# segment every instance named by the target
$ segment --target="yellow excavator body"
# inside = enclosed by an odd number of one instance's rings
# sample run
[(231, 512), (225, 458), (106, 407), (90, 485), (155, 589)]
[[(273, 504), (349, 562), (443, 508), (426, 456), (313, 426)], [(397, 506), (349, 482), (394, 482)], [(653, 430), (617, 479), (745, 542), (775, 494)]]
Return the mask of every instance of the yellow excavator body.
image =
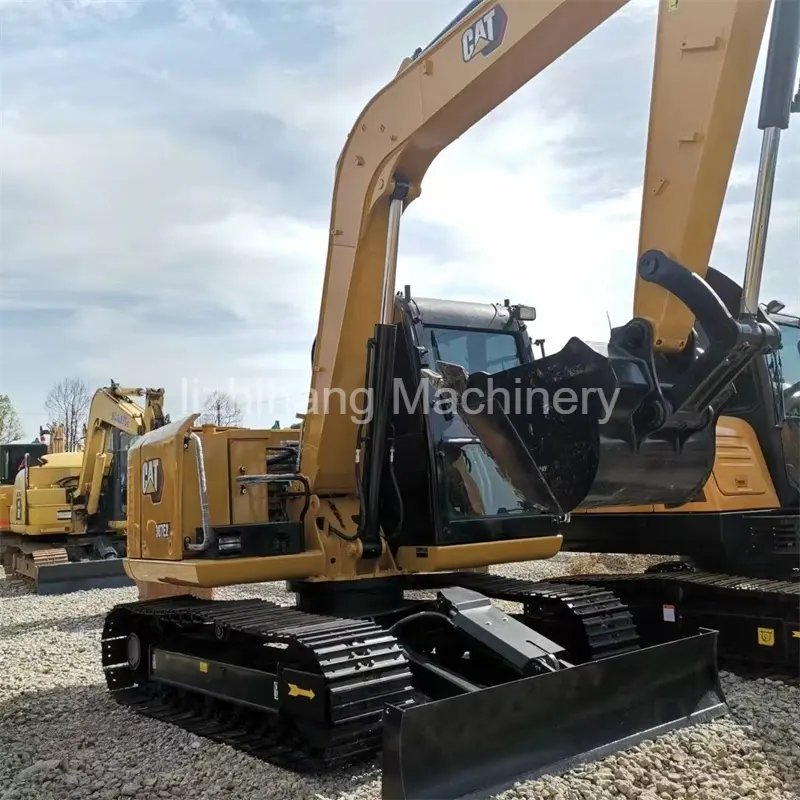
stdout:
[[(422, 297), (395, 287), (401, 216), (421, 192), (424, 175), (438, 153), (626, 4), (624, 0), (473, 1), (430, 44), (403, 61), (394, 78), (371, 99), (352, 128), (336, 166), (328, 250), (307, 410), (297, 437), (289, 432), (197, 426), (197, 413), (144, 434), (128, 450), (128, 576), (172, 590), (174, 595), (119, 605), (105, 619), (102, 662), (112, 697), (144, 714), (178, 723), (293, 769), (335, 768), (383, 750), (382, 792), (385, 800), (449, 800), (607, 754), (664, 732), (713, 718), (728, 710), (716, 671), (716, 631), (703, 630), (653, 643), (641, 640), (630, 611), (613, 593), (587, 585), (558, 586), (470, 572), (506, 562), (551, 558), (562, 548), (564, 525), (581, 510), (670, 506), (692, 502), (725, 456), (743, 447), (756, 466), (746, 474), (759, 489), (757, 455), (745, 425), (719, 420), (733, 381), (777, 345), (776, 326), (756, 312), (732, 313), (709, 283), (709, 260), (771, 0), (660, 1), (633, 319), (612, 331), (605, 355), (573, 336), (558, 353), (534, 359), (525, 323), (535, 319), (535, 309), (525, 304), (464, 302)], [(201, 588), (285, 580), (298, 599), (292, 608), (257, 600), (215, 601), (191, 595)], [(731, 472), (723, 468), (717, 477), (721, 493), (729, 489)], [(493, 600), (519, 603), (518, 614), (499, 609)], [(435, 599), (409, 595), (412, 590), (434, 591)], [(560, 406), (573, 396), (581, 412)], [(580, 244), (590, 265), (590, 242)], [(697, 328), (708, 340), (700, 351)]]
[(17, 474), (13, 488), (13, 509), (9, 526), (12, 532), (31, 536), (44, 535), (55, 533), (74, 533), (71, 509), (67, 489), (62, 486), (78, 477), (84, 456), (79, 452), (61, 452), (47, 455), (42, 464), (30, 469), (27, 477), (24, 469)]

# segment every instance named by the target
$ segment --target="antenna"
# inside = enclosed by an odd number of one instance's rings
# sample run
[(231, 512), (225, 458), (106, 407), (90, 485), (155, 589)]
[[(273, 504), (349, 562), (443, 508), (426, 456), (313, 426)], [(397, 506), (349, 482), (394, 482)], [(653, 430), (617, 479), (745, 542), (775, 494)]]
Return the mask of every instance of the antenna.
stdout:
[(613, 328), (609, 312), (606, 309), (606, 315), (609, 327), (609, 331), (610, 333), (613, 329)]

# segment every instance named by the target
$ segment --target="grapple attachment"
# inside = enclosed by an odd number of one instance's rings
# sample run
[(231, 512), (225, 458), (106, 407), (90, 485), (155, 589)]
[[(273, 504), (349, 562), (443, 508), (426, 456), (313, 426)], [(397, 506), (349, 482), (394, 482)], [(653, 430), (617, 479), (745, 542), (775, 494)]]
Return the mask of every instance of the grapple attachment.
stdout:
[(737, 321), (705, 280), (656, 251), (647, 251), (639, 262), (639, 275), (676, 295), (695, 315), (709, 342), (705, 350), (696, 355), (694, 334), (683, 353), (667, 358), (655, 354), (651, 324), (640, 318), (612, 331), (606, 356), (574, 337), (559, 352), (496, 374), (478, 373), (467, 375), (458, 365), (438, 364), (445, 383), (458, 399), (460, 413), (525, 500), (542, 511), (562, 515), (576, 508), (655, 504), (684, 504), (708, 481), (715, 458), (715, 424), (722, 404), (732, 395), (731, 383), (750, 362), (780, 342), (778, 331), (769, 322)]
[(384, 718), (382, 797), (386, 800), (453, 800), (479, 793), (482, 798), (509, 788), (513, 783), (563, 771), (631, 747), (646, 739), (715, 718), (728, 712), (716, 665), (716, 631), (704, 631), (691, 637), (526, 678), (403, 709), (388, 705)]

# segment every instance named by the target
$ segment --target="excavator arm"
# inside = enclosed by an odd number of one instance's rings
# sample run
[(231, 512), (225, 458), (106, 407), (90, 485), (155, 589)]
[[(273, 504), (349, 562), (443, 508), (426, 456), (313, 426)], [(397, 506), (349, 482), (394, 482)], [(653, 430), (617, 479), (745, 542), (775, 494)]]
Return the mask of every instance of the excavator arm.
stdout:
[[(112, 433), (115, 429), (131, 436), (138, 436), (162, 426), (169, 421), (163, 411), (164, 390), (147, 388), (123, 388), (112, 381), (110, 386), (98, 389), (93, 396), (89, 411), (83, 457), (75, 502), (75, 510), (83, 510), (89, 517), (97, 513), (102, 489), (102, 479), (108, 472), (112, 457), (110, 453)], [(131, 397), (145, 397), (144, 409), (133, 401)]]
[[(658, 26), (643, 192), (638, 253), (657, 249), (702, 278), (706, 275), (771, 2), (689, 2), (672, 0), (659, 3)], [(656, 351), (678, 353), (686, 347), (696, 316), (674, 295), (658, 284), (636, 277), (633, 316), (647, 320), (652, 326)]]
[[(353, 458), (357, 445), (356, 423), (347, 407), (330, 397), (350, 397), (364, 387), (364, 355), (376, 324), (392, 324), (399, 221), (403, 210), (420, 194), (423, 177), (437, 154), (622, 7), (627, 0), (543, 0), (539, 2), (473, 2), (428, 46), (403, 62), (396, 77), (370, 101), (351, 130), (336, 167), (326, 271), (314, 354), (309, 411), (304, 420), (301, 468), (315, 491), (355, 492)], [(662, 0), (659, 7), (651, 111), (641, 219), (640, 252), (654, 254), (659, 260), (639, 269), (633, 315), (649, 324), (652, 349), (670, 354), (687, 345), (697, 308), (690, 309), (684, 301), (694, 285), (686, 280), (686, 269), (701, 278), (707, 267), (771, 0)], [(712, 299), (704, 296), (706, 312), (716, 313)], [(678, 286), (666, 273), (681, 275)]]

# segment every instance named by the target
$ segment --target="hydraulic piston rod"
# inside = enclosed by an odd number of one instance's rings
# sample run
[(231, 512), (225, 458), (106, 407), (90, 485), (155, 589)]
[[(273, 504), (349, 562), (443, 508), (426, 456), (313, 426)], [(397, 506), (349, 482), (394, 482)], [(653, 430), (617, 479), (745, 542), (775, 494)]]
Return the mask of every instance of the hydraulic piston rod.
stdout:
[(759, 129), (763, 131), (763, 136), (743, 287), (741, 315), (755, 317), (758, 310), (758, 303), (781, 131), (788, 128), (792, 102), (792, 96), (800, 51), (800, 0), (775, 0), (759, 116)]
[(394, 298), (399, 242), (400, 223), (404, 207), (404, 203), (408, 188), (406, 184), (398, 182), (396, 192), (391, 196), (388, 215), (387, 237), (382, 288), (381, 324), (392, 324), (394, 311)]

